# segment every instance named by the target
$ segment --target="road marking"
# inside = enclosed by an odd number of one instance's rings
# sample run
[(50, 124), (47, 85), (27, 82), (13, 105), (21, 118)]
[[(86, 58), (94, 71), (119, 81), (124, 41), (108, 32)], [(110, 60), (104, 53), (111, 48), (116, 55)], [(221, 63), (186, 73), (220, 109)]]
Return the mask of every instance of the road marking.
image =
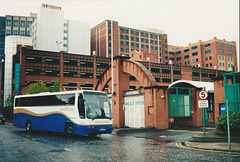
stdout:
[[(205, 129), (209, 129), (215, 130), (217, 128), (213, 127), (206, 127)], [(205, 127), (201, 127), (201, 129), (204, 129), (204, 128)]]
[(195, 148), (185, 146), (184, 147), (180, 141), (179, 143), (175, 143), (176, 146), (179, 147), (192, 150), (200, 151), (213, 152), (220, 153), (233, 154), (240, 155), (240, 152), (234, 152), (226, 151), (212, 150), (205, 149)]
[[(167, 130), (167, 131), (180, 132), (184, 132), (197, 133), (203, 133), (205, 132), (199, 131), (195, 131), (181, 130)], [(204, 133), (209, 133), (207, 132), (206, 132)]]

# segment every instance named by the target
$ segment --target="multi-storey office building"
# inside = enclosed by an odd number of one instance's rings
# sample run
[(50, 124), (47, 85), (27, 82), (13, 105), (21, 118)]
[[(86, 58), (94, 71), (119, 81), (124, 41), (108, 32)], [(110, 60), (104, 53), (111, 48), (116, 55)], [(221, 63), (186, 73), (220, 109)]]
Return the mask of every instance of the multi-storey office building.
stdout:
[[(96, 51), (97, 56), (110, 57), (113, 52), (113, 56), (115, 56), (123, 54), (131, 57), (131, 51), (135, 50), (141, 52), (154, 53), (158, 58), (158, 62), (163, 63), (168, 62), (168, 47), (167, 34), (165, 34), (161, 31), (155, 29), (151, 29), (141, 30), (127, 27), (119, 26), (117, 21), (105, 20), (91, 29), (91, 52)], [(113, 23), (111, 26), (111, 21)]]
[(185, 47), (177, 47), (169, 48), (169, 58), (174, 64), (179, 65), (190, 65), (194, 67), (200, 67), (210, 69), (215, 69), (229, 71), (229, 70), (233, 70), (232, 68), (234, 67), (234, 71), (237, 71), (238, 67), (237, 66), (237, 57), (236, 46), (236, 42), (232, 41), (226, 41), (225, 39), (221, 40), (215, 37), (211, 40), (203, 42), (200, 40), (199, 42), (192, 44), (190, 42), (189, 46)]
[(61, 51), (59, 50), (65, 51), (69, 53), (81, 54), (86, 55), (90, 55), (90, 30), (89, 23), (79, 22), (80, 21), (66, 20), (64, 18), (64, 13), (61, 7), (52, 5), (42, 4), (42, 5), (37, 15), (38, 15), (36, 21), (32, 24), (31, 28), (31, 32), (33, 47), (35, 49), (41, 50), (56, 51)]
[(5, 36), (5, 27), (6, 17), (0, 17), (0, 62), (1, 62), (3, 58), (4, 60), (4, 50)]

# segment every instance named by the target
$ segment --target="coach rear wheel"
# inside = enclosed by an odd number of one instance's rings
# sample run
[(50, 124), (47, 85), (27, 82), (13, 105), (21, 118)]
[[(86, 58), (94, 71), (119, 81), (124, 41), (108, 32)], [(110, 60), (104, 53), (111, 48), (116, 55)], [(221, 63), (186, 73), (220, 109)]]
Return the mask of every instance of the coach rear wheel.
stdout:
[(26, 123), (26, 130), (27, 132), (31, 132), (32, 130), (32, 125), (31, 121), (28, 120)]
[(65, 132), (67, 135), (68, 136), (73, 136), (74, 132), (74, 129), (72, 124), (70, 123), (68, 123), (67, 125), (66, 123)]

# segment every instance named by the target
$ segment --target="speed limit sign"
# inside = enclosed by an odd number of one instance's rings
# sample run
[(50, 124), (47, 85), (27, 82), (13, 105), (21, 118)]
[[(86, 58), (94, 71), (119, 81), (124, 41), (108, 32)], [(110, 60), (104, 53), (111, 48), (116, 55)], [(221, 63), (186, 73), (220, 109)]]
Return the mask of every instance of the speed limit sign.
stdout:
[(204, 90), (202, 90), (198, 93), (198, 97), (202, 100), (206, 100), (208, 97), (208, 92)]

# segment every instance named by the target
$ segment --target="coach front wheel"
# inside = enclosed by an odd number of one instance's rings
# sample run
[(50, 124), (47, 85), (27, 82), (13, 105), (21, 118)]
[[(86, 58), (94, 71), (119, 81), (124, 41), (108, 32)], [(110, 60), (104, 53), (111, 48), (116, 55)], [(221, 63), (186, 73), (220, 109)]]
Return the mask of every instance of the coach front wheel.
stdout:
[(27, 132), (31, 132), (32, 130), (32, 125), (31, 121), (28, 120), (26, 123), (26, 127), (25, 127)]

